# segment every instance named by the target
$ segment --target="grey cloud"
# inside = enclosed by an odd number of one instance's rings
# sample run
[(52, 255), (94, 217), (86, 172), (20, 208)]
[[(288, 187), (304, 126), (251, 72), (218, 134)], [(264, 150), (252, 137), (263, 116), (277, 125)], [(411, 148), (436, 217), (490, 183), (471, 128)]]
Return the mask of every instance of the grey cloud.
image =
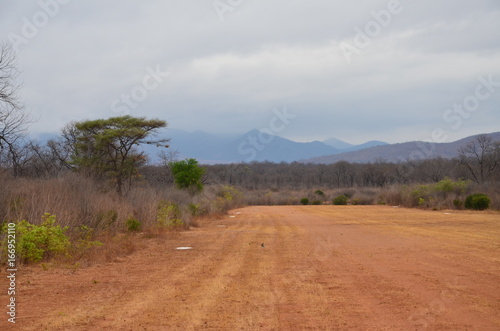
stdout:
[[(72, 1), (60, 8), (59, 13), (25, 45), (21, 45), (18, 56), (24, 82), (22, 94), (31, 111), (40, 120), (31, 127), (36, 131), (56, 130), (67, 121), (116, 115), (110, 107), (113, 102), (142, 82), (148, 66), (159, 66), (172, 74), (131, 110), (131, 114), (164, 118), (175, 128), (206, 131), (242, 132), (265, 125), (274, 107), (285, 105), (301, 119), (291, 123), (283, 135), (290, 137), (337, 137), (353, 141), (361, 138), (397, 141), (428, 138), (432, 128), (449, 125), (441, 119), (444, 111), (473, 92), (479, 76), (493, 74), (500, 82), (500, 4), (496, 1), (447, 1), (431, 2), (401, 0), (402, 11), (364, 48), (348, 64), (339, 46), (341, 42), (352, 43), (356, 36), (355, 27), (361, 28), (374, 19), (371, 12), (387, 9), (389, 1), (367, 1), (244, 0), (220, 21), (212, 1)], [(0, 40), (7, 40), (10, 33), (21, 33), (23, 17), (31, 18), (40, 8), (37, 2), (4, 2), (0, 14)], [(493, 129), (498, 121), (499, 91), (481, 104), (481, 110), (465, 121), (460, 130), (450, 131), (454, 138)]]

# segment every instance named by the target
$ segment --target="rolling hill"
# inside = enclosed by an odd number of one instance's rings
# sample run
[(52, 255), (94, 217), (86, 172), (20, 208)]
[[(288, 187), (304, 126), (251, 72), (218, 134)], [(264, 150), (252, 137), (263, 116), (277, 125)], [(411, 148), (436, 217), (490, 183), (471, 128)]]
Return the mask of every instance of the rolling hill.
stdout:
[[(446, 143), (433, 143), (418, 141), (409, 142), (377, 146), (359, 150), (306, 159), (299, 161), (304, 163), (325, 164), (331, 164), (340, 161), (345, 161), (355, 163), (367, 163), (379, 161), (394, 162), (400, 162), (410, 160), (417, 160), (441, 157), (450, 159), (458, 156), (458, 149), (473, 140), (480, 135), (475, 135), (454, 142)], [(495, 141), (500, 141), (500, 132), (487, 134)]]

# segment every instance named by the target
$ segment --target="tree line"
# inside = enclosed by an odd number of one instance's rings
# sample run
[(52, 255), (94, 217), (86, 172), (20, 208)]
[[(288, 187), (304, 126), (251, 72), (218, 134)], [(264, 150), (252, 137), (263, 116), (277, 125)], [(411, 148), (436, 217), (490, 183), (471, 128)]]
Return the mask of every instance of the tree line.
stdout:
[(320, 187), (325, 188), (374, 187), (385, 187), (398, 184), (402, 185), (418, 183), (436, 183), (445, 178), (467, 180), (482, 184), (488, 182), (500, 182), (500, 142), (494, 142), (487, 136), (481, 136), (461, 148), (459, 158), (453, 159), (438, 158), (397, 163), (391, 163), (382, 161), (364, 164), (341, 161), (334, 164), (309, 164), (296, 162), (292, 163), (260, 163), (217, 165), (206, 166), (206, 174), (208, 182), (232, 185), (249, 190), (274, 189), (300, 189), (305, 188), (312, 189)]

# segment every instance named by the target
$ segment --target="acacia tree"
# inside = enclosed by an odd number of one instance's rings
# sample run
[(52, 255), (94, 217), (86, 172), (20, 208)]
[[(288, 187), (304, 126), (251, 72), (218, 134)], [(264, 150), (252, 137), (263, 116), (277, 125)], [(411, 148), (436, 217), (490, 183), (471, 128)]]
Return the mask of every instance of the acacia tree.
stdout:
[(118, 194), (122, 195), (124, 184), (138, 174), (138, 167), (146, 162), (146, 155), (137, 148), (142, 144), (153, 144), (159, 147), (169, 147), (166, 143), (169, 139), (147, 140), (160, 129), (166, 127), (167, 122), (157, 119), (148, 120), (143, 117), (139, 118), (128, 116), (117, 117), (79, 122), (70, 124), (64, 131), (64, 136), (72, 147), (71, 163), (81, 172), (99, 178), (107, 178), (111, 179)]
[(466, 168), (474, 181), (482, 183), (489, 179), (494, 174), (496, 169), (500, 166), (500, 142), (494, 142), (490, 136), (485, 135), (481, 135), (469, 143), (465, 146), (459, 149), (459, 160), (461, 165)]
[(2, 44), (0, 47), (0, 154), (7, 152), (9, 160), (14, 170), (14, 175), (18, 175), (19, 165), (18, 144), (26, 130), (26, 126), (29, 121), (29, 116), (23, 112), (23, 105), (20, 101), (18, 93), (20, 86), (16, 81), (18, 73), (15, 52), (10, 44)]

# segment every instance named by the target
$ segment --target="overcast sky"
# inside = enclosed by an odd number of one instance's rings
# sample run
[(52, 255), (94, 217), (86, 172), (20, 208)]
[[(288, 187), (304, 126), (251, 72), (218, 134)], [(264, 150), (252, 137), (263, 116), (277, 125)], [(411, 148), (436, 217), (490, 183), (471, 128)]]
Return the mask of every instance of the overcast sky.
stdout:
[(0, 41), (13, 41), (24, 86), (21, 91), (22, 99), (36, 121), (30, 128), (33, 133), (57, 132), (69, 121), (119, 116), (125, 114), (165, 119), (171, 128), (192, 131), (201, 130), (213, 133), (244, 133), (252, 129), (266, 129), (284, 137), (302, 141), (320, 140), (335, 137), (351, 143), (361, 143), (368, 140), (383, 140), (391, 143), (415, 140), (453, 141), (473, 134), (500, 131), (500, 0), (387, 1), (283, 0), (168, 0), (145, 1), (113, 0), (108, 1), (78, 0), (0, 1)]

